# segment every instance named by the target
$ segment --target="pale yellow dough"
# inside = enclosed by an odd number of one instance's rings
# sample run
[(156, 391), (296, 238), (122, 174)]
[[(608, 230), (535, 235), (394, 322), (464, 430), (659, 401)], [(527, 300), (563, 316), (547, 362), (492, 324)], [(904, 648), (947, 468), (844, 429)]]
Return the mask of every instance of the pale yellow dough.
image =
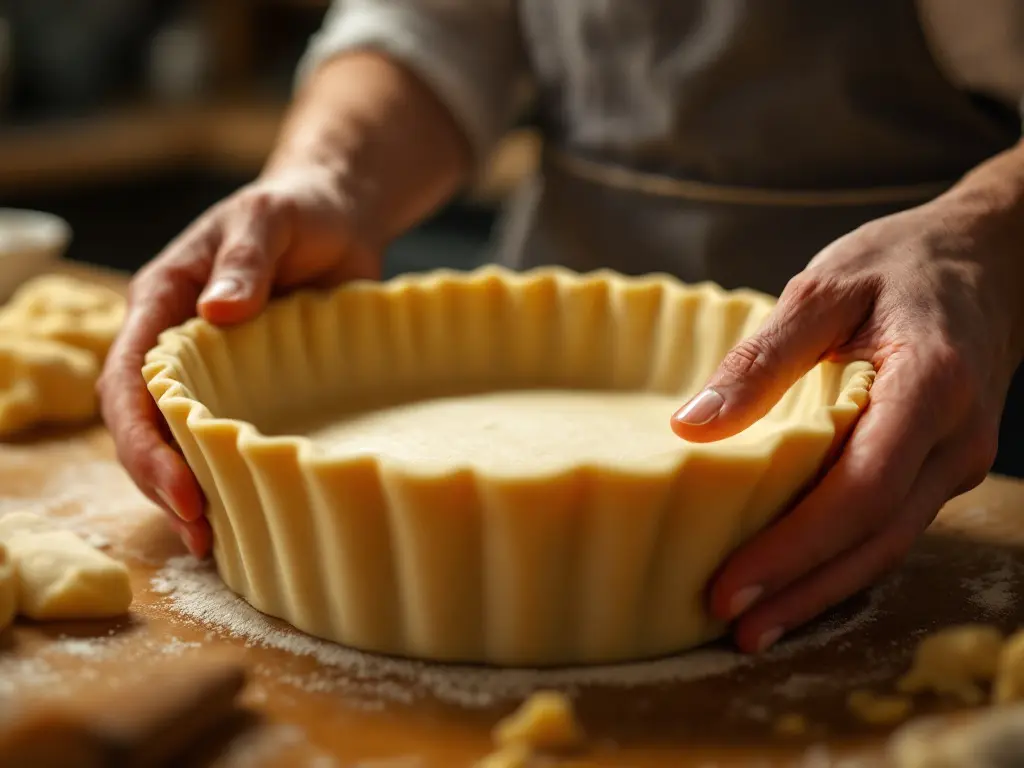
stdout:
[(993, 704), (1004, 705), (1024, 701), (1024, 629), (1010, 636), (1003, 645), (999, 657), (998, 668), (993, 685)]
[(911, 714), (913, 707), (913, 701), (908, 696), (878, 694), (868, 690), (854, 690), (847, 696), (847, 707), (857, 718), (866, 723), (876, 725), (890, 725), (904, 721)]
[(0, 633), (12, 622), (16, 614), (17, 600), (17, 579), (13, 559), (4, 544), (0, 541)]
[(19, 338), (0, 335), (0, 437), (9, 436), (40, 424), (75, 423), (94, 417), (97, 408), (95, 388), (100, 369), (93, 355), (61, 343), (40, 339)]
[(688, 444), (671, 433), (669, 417), (709, 376), (730, 347), (757, 329), (773, 307), (772, 298), (748, 291), (728, 293), (710, 284), (687, 286), (663, 275), (630, 279), (607, 271), (583, 275), (552, 267), (518, 274), (492, 267), (469, 273), (437, 272), (380, 283), (353, 282), (327, 294), (301, 293), (275, 302), (253, 322), (221, 329), (196, 319), (166, 333), (149, 355), (142, 375), (209, 501), (217, 567), (226, 584), (259, 609), (310, 633), (370, 651), (441, 660), (536, 666), (622, 661), (677, 652), (719, 636), (724, 629), (706, 611), (706, 582), (728, 554), (776, 516), (839, 448), (866, 404), (874, 371), (869, 363), (821, 363), (800, 380), (762, 421), (734, 438), (707, 444)]
[(571, 700), (565, 695), (556, 691), (538, 691), (531, 695), (518, 709), (495, 726), (492, 737), (497, 749), (476, 764), (476, 768), (526, 768), (534, 755), (564, 754), (581, 749), (585, 743), (585, 734), (577, 721)]
[(72, 424), (95, 417), (98, 405), (95, 387), (105, 356), (122, 323), (125, 303), (120, 295), (106, 288), (68, 277), (47, 275), (26, 282), (0, 310), (0, 439), (42, 424)]
[(93, 283), (61, 275), (43, 275), (23, 284), (0, 310), (0, 335), (11, 335), (23, 338), (48, 339), (90, 352), (99, 362), (104, 359), (123, 322), (126, 301), (117, 292)]
[(984, 701), (984, 694), (979, 684), (991, 682), (996, 677), (1004, 636), (996, 627), (978, 624), (966, 624), (946, 628), (925, 637), (918, 645), (912, 667), (898, 682), (898, 689), (905, 693), (931, 692), (941, 695), (951, 695), (968, 705), (975, 705)]
[(42, 517), (28, 513), (13, 512), (0, 517), (0, 540), (9, 552), (17, 574), (17, 605), (19, 614), (37, 620), (60, 620), (116, 617), (127, 612), (133, 599), (128, 570), (125, 565), (91, 546), (71, 531), (58, 529)]

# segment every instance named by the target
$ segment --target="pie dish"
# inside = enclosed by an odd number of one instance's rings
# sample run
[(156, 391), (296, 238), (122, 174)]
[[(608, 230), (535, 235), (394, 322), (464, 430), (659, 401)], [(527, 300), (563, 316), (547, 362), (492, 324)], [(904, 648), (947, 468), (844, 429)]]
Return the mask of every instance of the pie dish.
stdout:
[(705, 611), (705, 585), (724, 557), (778, 514), (841, 445), (866, 403), (874, 373), (870, 363), (820, 363), (791, 388), (768, 415), (735, 437), (704, 445), (682, 441), (670, 431), (669, 417), (704, 381), (732, 345), (755, 330), (774, 305), (772, 297), (746, 290), (727, 292), (710, 283), (687, 285), (665, 275), (629, 277), (608, 271), (580, 274), (553, 267), (518, 273), (489, 266), (469, 273), (438, 271), (380, 282), (355, 282), (326, 293), (303, 292), (275, 301), (254, 321), (223, 329), (195, 319), (164, 333), (142, 369), (149, 389), (206, 495), (218, 570), (226, 585), (260, 610), (314, 635), (368, 651), (442, 661), (534, 666), (620, 662), (669, 654), (706, 642), (724, 631)]

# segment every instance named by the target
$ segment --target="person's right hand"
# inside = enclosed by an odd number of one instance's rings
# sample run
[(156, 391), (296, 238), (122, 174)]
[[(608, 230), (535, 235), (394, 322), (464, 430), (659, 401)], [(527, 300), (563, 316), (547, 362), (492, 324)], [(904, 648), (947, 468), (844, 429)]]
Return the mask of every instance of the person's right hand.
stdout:
[(172, 523), (192, 553), (202, 558), (211, 550), (211, 532), (203, 516), (204, 501), (200, 487), (180, 453), (171, 446), (169, 433), (141, 375), (146, 353), (156, 344), (159, 333), (198, 314), (214, 324), (230, 324), (246, 320), (261, 312), (271, 294), (302, 286), (327, 286), (351, 279), (379, 279), (381, 243), (375, 242), (333, 175), (325, 168), (309, 167), (262, 177), (210, 209), (137, 274), (130, 287), (126, 321), (109, 354), (98, 387), (104, 419), (113, 436), (119, 460), (142, 491), (171, 515)]

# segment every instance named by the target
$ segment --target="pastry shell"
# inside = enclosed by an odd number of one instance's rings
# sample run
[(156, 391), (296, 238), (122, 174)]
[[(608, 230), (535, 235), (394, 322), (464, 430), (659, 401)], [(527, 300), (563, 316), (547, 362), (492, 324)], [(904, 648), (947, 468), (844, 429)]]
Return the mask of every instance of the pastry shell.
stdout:
[(197, 319), (163, 333), (142, 371), (150, 391), (207, 497), (217, 569), (228, 586), (258, 609), (314, 635), (368, 651), (434, 660), (528, 666), (618, 662), (673, 653), (713, 639), (724, 630), (705, 610), (705, 586), (727, 555), (784, 509), (841, 445), (868, 399), (874, 371), (869, 363), (820, 363), (790, 389), (766, 418), (773, 426), (756, 436), (699, 444), (676, 440), (671, 450), (629, 454), (599, 465), (556, 456), (528, 467), (437, 461), (412, 463), (370, 452), (342, 458), (327, 455), (307, 437), (288, 435), (287, 424), (302, 409), (381, 390), (406, 393), (545, 388), (661, 393), (684, 403), (737, 341), (756, 330), (775, 300), (748, 290), (727, 292), (712, 284), (685, 285), (666, 275), (630, 277), (607, 271), (579, 274), (556, 267), (518, 273), (487, 266), (469, 273), (438, 271), (379, 283), (353, 282), (328, 293), (302, 292), (274, 302), (255, 321), (223, 329)]

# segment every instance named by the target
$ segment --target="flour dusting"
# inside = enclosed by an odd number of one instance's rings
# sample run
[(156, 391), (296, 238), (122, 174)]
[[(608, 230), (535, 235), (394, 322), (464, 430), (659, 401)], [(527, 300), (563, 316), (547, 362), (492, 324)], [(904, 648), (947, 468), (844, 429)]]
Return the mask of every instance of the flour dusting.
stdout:
[(998, 616), (1006, 613), (1017, 605), (1017, 593), (1016, 588), (1021, 566), (1013, 556), (1006, 552), (993, 553), (993, 561), (991, 569), (980, 576), (962, 580), (961, 585), (967, 591), (970, 602), (989, 616)]
[[(162, 514), (134, 485), (125, 471), (116, 461), (82, 457), (71, 461), (66, 457), (55, 458), (53, 471), (41, 476), (28, 470), (33, 466), (38, 467), (40, 456), (39, 451), (5, 448), (0, 455), (3, 461), (4, 496), (0, 498), (0, 517), (10, 512), (21, 511), (44, 516), (58, 526), (73, 531), (94, 546), (101, 548), (122, 546), (138, 524), (150, 517)], [(16, 479), (22, 466), (33, 482), (29, 488), (16, 487)]]
[[(323, 670), (313, 675), (280, 675), (276, 678), (310, 691), (340, 691), (370, 706), (380, 699), (405, 704), (425, 696), (466, 707), (487, 707), (501, 701), (521, 698), (540, 687), (557, 686), (572, 693), (580, 687), (601, 686), (626, 688), (695, 680), (728, 674), (755, 663), (751, 656), (723, 650), (703, 649), (674, 657), (643, 662), (579, 668), (545, 670), (523, 669), (495, 669), (467, 666), (432, 664), (364, 653), (303, 634), (275, 623), (229, 591), (211, 566), (186, 556), (172, 559), (151, 580), (151, 590), (166, 596), (166, 606), (183, 618), (257, 645), (317, 659)], [(876, 619), (887, 587), (874, 591), (866, 606), (854, 616), (823, 623), (815, 632), (782, 644), (761, 659), (766, 662), (783, 659), (813, 648), (824, 646)]]

